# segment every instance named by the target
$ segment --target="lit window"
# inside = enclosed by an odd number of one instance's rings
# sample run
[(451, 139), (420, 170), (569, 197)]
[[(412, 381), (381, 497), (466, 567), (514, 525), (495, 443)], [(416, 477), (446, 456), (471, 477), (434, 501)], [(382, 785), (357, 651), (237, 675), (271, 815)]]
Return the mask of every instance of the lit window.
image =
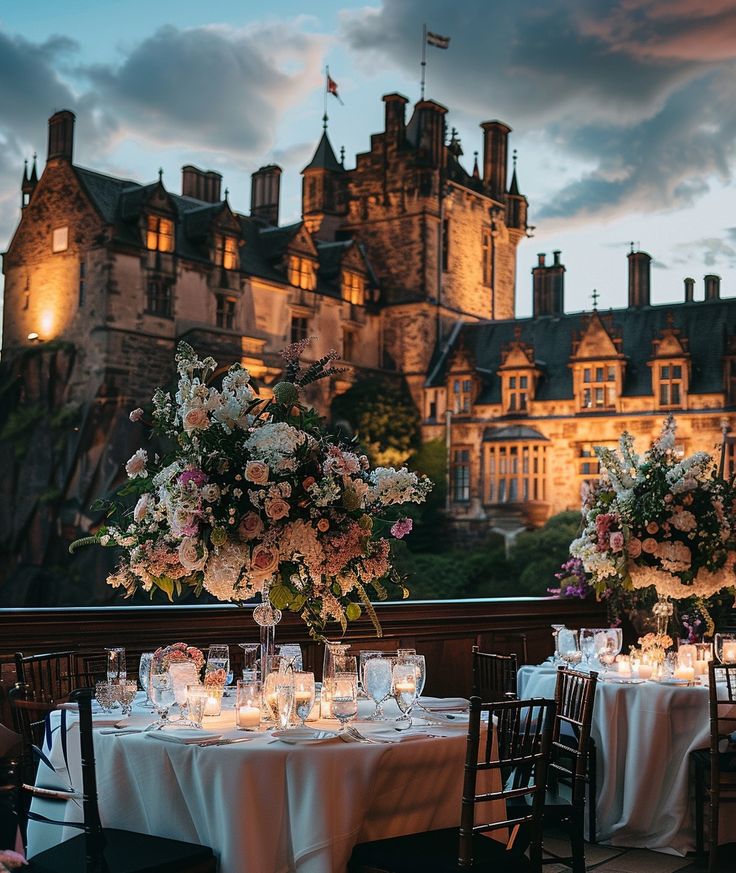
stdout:
[(217, 294), (216, 319), (216, 326), (222, 328), (230, 330), (234, 329), (235, 313), (236, 299), (222, 294)]
[(156, 215), (149, 215), (147, 218), (147, 225), (146, 246), (150, 251), (171, 252), (174, 250), (173, 221)]
[(227, 270), (234, 270), (238, 268), (237, 238), (218, 234), (215, 237), (215, 256), (214, 261), (216, 266), (220, 266)]
[(678, 407), (682, 405), (683, 386), (682, 365), (678, 364), (660, 364), (659, 369), (659, 406), (673, 406)]
[(342, 274), (342, 298), (356, 305), (365, 305), (365, 280), (363, 276), (353, 271), (345, 270)]
[(482, 234), (481, 252), (482, 258), (482, 280), (484, 286), (492, 286), (492, 260), (491, 233), (490, 229), (483, 229)]
[(289, 260), (289, 283), (295, 286), (307, 290), (316, 290), (316, 274), (315, 263), (311, 259), (298, 256), (291, 256)]
[(59, 253), (68, 250), (68, 226), (63, 226), (53, 230), (52, 235), (52, 253)]
[(291, 320), (290, 339), (290, 343), (298, 343), (307, 338), (308, 334), (308, 320), (306, 317), (296, 316), (292, 316)]
[(545, 500), (546, 490), (546, 445), (542, 443), (491, 443), (488, 448), (487, 464), (488, 476), (488, 503), (513, 503)]
[(468, 502), (470, 499), (470, 450), (466, 448), (453, 450), (452, 477), (452, 497), (455, 502)]
[(162, 317), (171, 317), (172, 311), (172, 285), (169, 280), (160, 278), (153, 278), (148, 281), (147, 292), (147, 309), (148, 313)]
[(581, 408), (585, 410), (598, 410), (615, 408), (616, 398), (616, 368), (612, 366), (597, 365), (590, 367), (584, 367), (582, 374), (583, 385), (580, 397)]

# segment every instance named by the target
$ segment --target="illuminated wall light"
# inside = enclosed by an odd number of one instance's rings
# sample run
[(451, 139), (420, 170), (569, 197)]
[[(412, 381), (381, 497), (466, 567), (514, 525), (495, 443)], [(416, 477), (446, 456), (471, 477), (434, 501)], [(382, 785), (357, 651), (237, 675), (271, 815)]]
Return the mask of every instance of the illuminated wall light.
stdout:
[(27, 340), (31, 342), (35, 342), (40, 340), (38, 333), (34, 332), (32, 332), (27, 335)]

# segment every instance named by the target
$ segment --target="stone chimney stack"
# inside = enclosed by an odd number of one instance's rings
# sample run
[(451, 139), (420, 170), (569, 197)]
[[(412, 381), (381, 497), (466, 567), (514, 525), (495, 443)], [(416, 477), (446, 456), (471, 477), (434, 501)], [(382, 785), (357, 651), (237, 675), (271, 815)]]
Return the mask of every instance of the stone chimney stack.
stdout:
[(404, 143), (405, 135), (405, 109), (408, 99), (402, 95), (397, 93), (383, 95), (383, 100), (385, 104), (385, 135), (387, 144), (399, 147)]
[(629, 272), (628, 295), (628, 304), (630, 308), (650, 306), (651, 272), (651, 256), (643, 251), (633, 251), (628, 254)]
[(266, 223), (273, 226), (278, 226), (280, 195), (280, 177), (283, 169), (276, 165), (268, 165), (258, 169), (251, 177), (251, 216), (261, 219)]
[(204, 171), (192, 165), (184, 165), (182, 169), (182, 195), (210, 203), (218, 203), (221, 199), (221, 189), (222, 175), (214, 171)]
[(62, 110), (57, 112), (49, 118), (48, 127), (48, 160), (54, 159), (72, 162), (75, 118), (74, 113), (68, 110)]
[(694, 290), (695, 280), (689, 277), (684, 279), (685, 297), (685, 302), (694, 302)]
[(510, 127), (499, 121), (488, 121), (480, 125), (484, 132), (483, 171), (483, 181), (491, 196), (496, 199), (501, 200), (505, 196), (507, 184), (508, 146), (508, 136), (511, 131)]
[(565, 268), (560, 259), (560, 251), (553, 251), (553, 265), (546, 265), (546, 256), (542, 252), (538, 256), (538, 265), (532, 270), (533, 280), (533, 317), (548, 316), (562, 316), (564, 309), (564, 278)]
[(720, 276), (712, 274), (704, 276), (705, 294), (705, 300), (715, 300), (720, 298)]
[(422, 100), (417, 103), (415, 109), (418, 125), (417, 147), (424, 162), (436, 167), (442, 166), (444, 155), (445, 127), (445, 116), (447, 109), (437, 102), (430, 100)]

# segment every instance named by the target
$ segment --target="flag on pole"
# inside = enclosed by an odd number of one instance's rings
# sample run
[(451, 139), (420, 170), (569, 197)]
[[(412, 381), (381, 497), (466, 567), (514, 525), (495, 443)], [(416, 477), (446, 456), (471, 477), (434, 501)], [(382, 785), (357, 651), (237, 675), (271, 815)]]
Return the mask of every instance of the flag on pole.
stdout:
[(342, 105), (344, 105), (339, 95), (338, 90), (338, 85), (334, 79), (332, 79), (329, 73), (329, 71), (327, 68), (326, 75), (326, 92), (333, 95), (338, 101)]
[(450, 41), (450, 38), (427, 30), (426, 39), (427, 44), (442, 49), (448, 49)]

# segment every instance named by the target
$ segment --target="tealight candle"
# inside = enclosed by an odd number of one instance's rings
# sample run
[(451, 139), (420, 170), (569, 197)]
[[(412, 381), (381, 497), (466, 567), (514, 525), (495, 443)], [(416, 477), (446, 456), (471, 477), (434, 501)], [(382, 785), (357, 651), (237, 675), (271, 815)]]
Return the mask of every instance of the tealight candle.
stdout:
[(397, 693), (415, 693), (416, 689), (416, 684), (414, 681), (408, 680), (400, 681), (395, 683), (395, 689)]
[(262, 689), (261, 682), (257, 680), (238, 680), (236, 691), (236, 727), (241, 730), (249, 730), (258, 729), (261, 717), (261, 709)]
[(690, 666), (678, 665), (674, 673), (674, 678), (684, 680), (690, 682), (694, 681), (695, 675), (695, 668)]
[(722, 644), (722, 659), (723, 663), (732, 663), (736, 662), (736, 640), (724, 640)]
[(238, 708), (237, 719), (237, 728), (257, 728), (260, 723), (260, 707), (244, 705)]
[(221, 709), (221, 697), (218, 695), (209, 694), (205, 702), (204, 715), (207, 716), (216, 716), (220, 715)]
[(616, 663), (619, 675), (623, 676), (630, 677), (632, 673), (631, 664), (628, 656), (622, 655), (624, 656), (620, 656)]
[(652, 678), (653, 672), (653, 666), (647, 663), (641, 662), (639, 666), (638, 672), (641, 679), (648, 680)]

